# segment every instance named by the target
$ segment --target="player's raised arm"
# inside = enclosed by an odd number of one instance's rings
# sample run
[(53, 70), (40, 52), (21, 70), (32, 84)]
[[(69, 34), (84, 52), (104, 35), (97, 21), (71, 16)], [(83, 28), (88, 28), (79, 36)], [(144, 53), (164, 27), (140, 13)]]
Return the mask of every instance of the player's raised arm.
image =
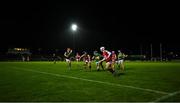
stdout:
[(64, 54), (65, 57), (67, 57), (66, 51)]
[(86, 52), (83, 52), (83, 56), (82, 54), (79, 59), (80, 61), (82, 57), (83, 58), (86, 54)]

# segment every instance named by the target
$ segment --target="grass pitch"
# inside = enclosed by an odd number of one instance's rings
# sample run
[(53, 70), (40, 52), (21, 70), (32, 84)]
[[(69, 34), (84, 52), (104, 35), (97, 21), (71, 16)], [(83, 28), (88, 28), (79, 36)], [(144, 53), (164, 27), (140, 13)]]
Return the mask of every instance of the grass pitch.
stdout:
[(60, 102), (129, 102), (133, 101), (140, 102), (154, 102), (163, 101), (170, 102), (174, 101), (179, 102), (180, 100), (180, 63), (176, 63), (170, 62), (171, 63), (159, 62), (125, 62), (125, 73), (120, 73), (114, 77), (110, 72), (106, 71), (96, 71), (95, 64), (96, 63), (92, 63), (92, 71), (85, 71), (83, 68), (83, 62), (78, 62), (80, 63), (74, 62), (72, 64), (72, 69), (68, 70), (66, 62), (57, 62), (55, 65), (51, 62), (0, 62), (0, 102), (22, 102)]

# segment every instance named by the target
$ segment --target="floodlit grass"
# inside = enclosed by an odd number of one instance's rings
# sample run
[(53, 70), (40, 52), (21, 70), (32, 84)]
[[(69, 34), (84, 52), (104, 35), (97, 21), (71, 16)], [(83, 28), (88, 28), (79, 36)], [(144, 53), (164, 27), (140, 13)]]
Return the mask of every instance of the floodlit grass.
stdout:
[[(6, 102), (10, 101), (19, 102), (21, 101), (26, 102), (26, 101), (31, 102), (31, 101), (36, 102), (40, 101), (43, 102), (51, 102), (55, 101), (72, 102), (129, 102), (134, 101), (141, 102), (139, 101), (147, 102), (151, 102), (160, 99), (160, 101), (180, 101), (180, 93), (170, 96), (168, 96), (175, 92), (180, 91), (180, 63), (175, 63), (171, 62), (167, 63), (153, 62), (125, 62), (125, 74), (120, 73), (114, 77), (110, 72), (106, 71), (96, 71), (95, 64), (96, 63), (92, 63), (92, 71), (85, 71), (83, 68), (83, 63), (72, 62), (72, 69), (70, 70), (67, 69), (67, 64), (64, 62), (57, 62), (57, 64), (53, 64), (52, 62), (0, 62), (0, 102)], [(164, 95), (166, 98), (161, 99)]]

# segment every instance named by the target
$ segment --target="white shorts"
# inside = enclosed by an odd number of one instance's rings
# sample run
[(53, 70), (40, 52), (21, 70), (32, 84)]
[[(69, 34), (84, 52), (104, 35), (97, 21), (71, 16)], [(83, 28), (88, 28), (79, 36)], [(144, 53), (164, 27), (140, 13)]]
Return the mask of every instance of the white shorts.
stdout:
[(108, 61), (110, 62), (106, 62), (106, 64), (110, 64), (111, 66), (112, 62), (113, 61)]
[(86, 64), (87, 63), (92, 61), (85, 60)]
[(66, 62), (70, 62), (70, 59), (66, 59)]
[(123, 62), (123, 60), (118, 60), (117, 62), (118, 64), (122, 64)]

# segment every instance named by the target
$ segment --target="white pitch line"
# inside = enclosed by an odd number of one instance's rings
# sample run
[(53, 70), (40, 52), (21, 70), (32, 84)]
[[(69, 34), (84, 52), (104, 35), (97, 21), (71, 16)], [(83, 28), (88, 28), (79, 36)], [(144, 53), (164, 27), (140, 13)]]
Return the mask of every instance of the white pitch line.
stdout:
[(167, 94), (165, 95), (169, 94), (169, 93), (161, 91), (149, 89), (137, 87), (125, 85), (118, 84), (106, 82), (93, 80), (87, 79), (76, 77), (64, 75), (51, 73), (38, 71), (34, 70), (26, 69), (20, 69), (16, 68), (16, 69), (21, 70), (34, 72), (44, 74), (55, 76), (60, 77), (68, 78), (80, 80), (92, 82), (104, 84), (113, 86), (117, 86), (122, 87), (134, 89), (144, 91), (156, 93), (161, 94)]
[(161, 97), (157, 99), (153, 102), (149, 102), (151, 103), (154, 103), (159, 102), (163, 100), (167, 99), (180, 93), (180, 91), (175, 91), (177, 92), (170, 93), (167, 95)]

